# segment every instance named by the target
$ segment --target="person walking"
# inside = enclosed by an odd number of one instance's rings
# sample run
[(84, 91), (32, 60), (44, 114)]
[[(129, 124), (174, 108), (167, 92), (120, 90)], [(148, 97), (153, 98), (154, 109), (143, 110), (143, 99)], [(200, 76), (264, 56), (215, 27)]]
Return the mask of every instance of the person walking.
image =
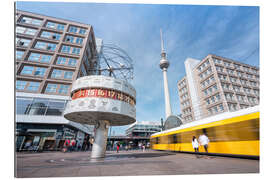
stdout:
[(64, 143), (63, 153), (64, 152), (65, 152), (69, 151), (69, 147), (70, 141), (69, 139), (66, 139)]
[(72, 139), (71, 142), (71, 151), (75, 151), (76, 144), (76, 140), (74, 139)]
[[(193, 136), (192, 141), (192, 146), (195, 151), (195, 153), (199, 152), (199, 144), (195, 136)], [(199, 157), (196, 153), (196, 157), (198, 158)]]
[(117, 143), (117, 154), (119, 151), (120, 145), (121, 144)]
[(209, 146), (208, 145), (210, 141), (206, 134), (205, 130), (204, 130), (202, 135), (199, 136), (199, 144), (203, 146), (205, 150), (206, 153), (208, 153), (208, 150)]

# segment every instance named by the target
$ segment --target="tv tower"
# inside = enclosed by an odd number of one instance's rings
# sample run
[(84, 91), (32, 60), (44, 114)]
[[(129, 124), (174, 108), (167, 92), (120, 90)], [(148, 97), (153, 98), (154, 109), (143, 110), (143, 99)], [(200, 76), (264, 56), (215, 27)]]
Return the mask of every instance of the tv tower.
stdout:
[(164, 49), (164, 45), (162, 35), (162, 31), (160, 28), (161, 45), (161, 58), (160, 63), (159, 65), (163, 72), (164, 83), (164, 87), (165, 103), (165, 107), (166, 119), (170, 116), (172, 115), (171, 107), (170, 102), (170, 98), (168, 84), (167, 74), (167, 70), (169, 66), (169, 62), (166, 58), (166, 53)]

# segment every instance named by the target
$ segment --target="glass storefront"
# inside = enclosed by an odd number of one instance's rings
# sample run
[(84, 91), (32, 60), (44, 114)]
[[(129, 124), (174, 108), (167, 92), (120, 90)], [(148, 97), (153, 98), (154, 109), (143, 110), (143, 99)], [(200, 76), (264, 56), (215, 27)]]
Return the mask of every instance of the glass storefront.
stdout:
[(63, 125), (43, 124), (33, 124), (17, 123), (16, 132), (16, 151), (48, 151), (61, 150), (63, 147), (65, 139), (70, 138), (75, 138), (81, 141), (83, 141), (85, 134), (77, 129), (70, 126)]
[(20, 97), (16, 97), (16, 114), (39, 115), (44, 115), (61, 116), (64, 110), (67, 103), (67, 100), (62, 100), (43, 98), (38, 98)]

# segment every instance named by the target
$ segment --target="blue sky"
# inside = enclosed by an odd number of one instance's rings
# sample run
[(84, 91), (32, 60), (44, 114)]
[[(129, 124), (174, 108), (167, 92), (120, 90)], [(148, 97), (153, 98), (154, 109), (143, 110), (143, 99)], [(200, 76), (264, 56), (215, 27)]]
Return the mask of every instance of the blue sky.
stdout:
[[(197, 59), (201, 59), (210, 54), (214, 54), (233, 59), (252, 65), (259, 66), (259, 7), (251, 6), (223, 6), (189, 5), (119, 4), (74, 3), (30, 2), (17, 2), (16, 6), (18, 9), (46, 15), (80, 22), (93, 25), (95, 36), (104, 40), (104, 43), (113, 43), (125, 50), (134, 61), (134, 74), (135, 78), (132, 83), (135, 87), (137, 92), (137, 121), (158, 121), (165, 116), (163, 84), (162, 70), (159, 68), (160, 54), (160, 29), (162, 27), (166, 53), (170, 64), (168, 71), (168, 77), (170, 92), (172, 110), (174, 114), (180, 114), (180, 104), (177, 89), (177, 81), (181, 79), (185, 74), (184, 63), (185, 59), (189, 57)], [(112, 131), (116, 134), (123, 134), (127, 126), (121, 127), (114, 127)]]

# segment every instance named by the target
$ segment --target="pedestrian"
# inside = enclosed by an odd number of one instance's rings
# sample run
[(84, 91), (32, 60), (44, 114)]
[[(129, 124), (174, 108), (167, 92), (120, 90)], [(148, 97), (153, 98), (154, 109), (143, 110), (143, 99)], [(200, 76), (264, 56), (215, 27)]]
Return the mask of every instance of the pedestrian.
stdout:
[(117, 154), (119, 151), (120, 145), (121, 144), (117, 143)]
[(142, 145), (143, 153), (145, 150), (145, 144)]
[(126, 151), (128, 151), (128, 145), (125, 146)]
[(77, 151), (81, 151), (81, 143), (82, 142), (78, 141), (77, 146)]
[[(192, 140), (192, 144), (193, 148), (195, 151), (195, 153), (199, 152), (199, 144), (195, 136), (193, 136)], [(198, 157), (200, 156), (196, 155), (198, 159)]]
[(69, 152), (71, 152), (72, 148), (71, 139), (70, 137), (67, 141), (68, 141), (67, 150)]
[(71, 151), (75, 151), (76, 143), (75, 139), (72, 139), (71, 142)]
[(140, 143), (137, 145), (139, 146), (139, 150), (143, 149), (141, 148), (142, 144)]
[(206, 153), (208, 153), (208, 148), (209, 146), (208, 145), (210, 141), (206, 134), (205, 128), (203, 131), (203, 134), (199, 136), (199, 144), (203, 146), (205, 150)]
[(65, 152), (69, 151), (69, 147), (70, 141), (69, 139), (66, 139), (64, 143), (63, 153), (64, 152)]

